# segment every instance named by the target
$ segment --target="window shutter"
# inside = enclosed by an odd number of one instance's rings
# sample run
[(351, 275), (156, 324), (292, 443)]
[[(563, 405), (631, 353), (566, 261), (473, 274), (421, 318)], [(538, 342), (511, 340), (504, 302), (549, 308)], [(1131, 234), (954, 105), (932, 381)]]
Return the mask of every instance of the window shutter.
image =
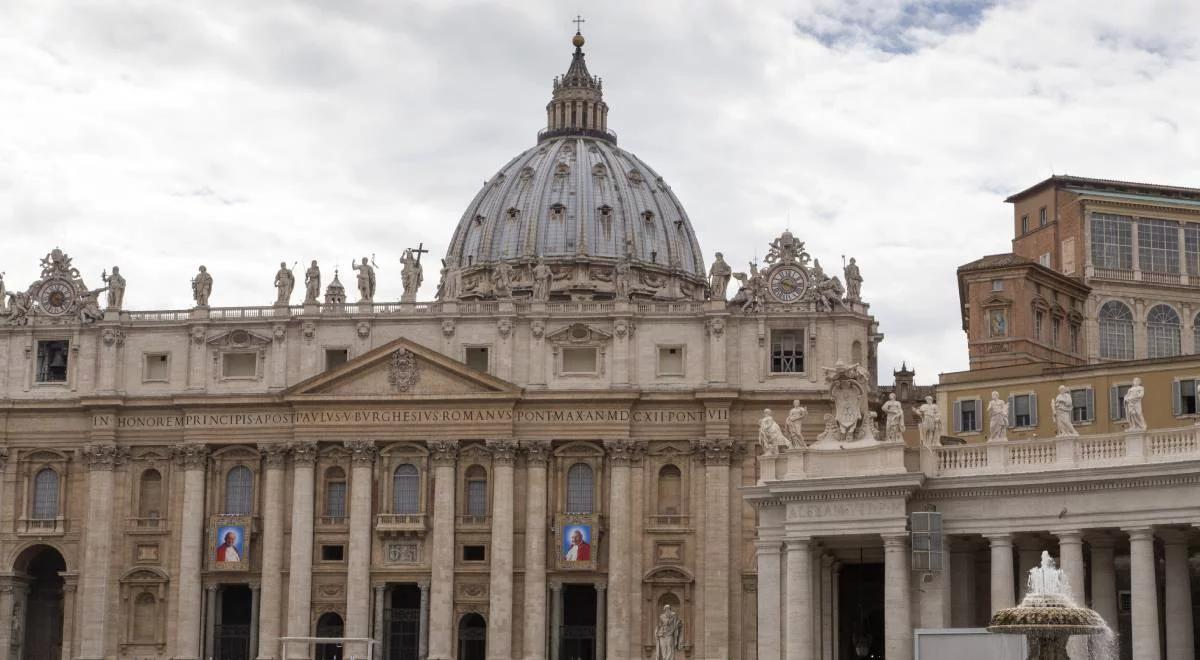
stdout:
[(1008, 405), (1008, 427), (1012, 428), (1016, 426), (1015, 415), (1015, 403), (1014, 398), (1011, 394), (1007, 399)]
[(962, 424), (962, 410), (961, 401), (955, 401), (953, 404), (954, 430), (955, 433), (959, 433), (963, 431)]
[(1182, 412), (1181, 389), (1180, 381), (1176, 380), (1172, 383), (1173, 414), (1178, 417)]
[(1029, 395), (1030, 405), (1030, 427), (1038, 427), (1038, 415), (1037, 396), (1034, 392)]
[(971, 430), (978, 432), (983, 430), (983, 422), (984, 410), (982, 406), (982, 398), (975, 398), (975, 405), (974, 428)]
[(1119, 420), (1121, 416), (1119, 391), (1118, 386), (1114, 385), (1109, 387), (1109, 405), (1110, 419), (1114, 421)]
[(1087, 406), (1085, 419), (1089, 422), (1095, 422), (1095, 396), (1094, 389), (1089, 387), (1086, 391), (1086, 406)]

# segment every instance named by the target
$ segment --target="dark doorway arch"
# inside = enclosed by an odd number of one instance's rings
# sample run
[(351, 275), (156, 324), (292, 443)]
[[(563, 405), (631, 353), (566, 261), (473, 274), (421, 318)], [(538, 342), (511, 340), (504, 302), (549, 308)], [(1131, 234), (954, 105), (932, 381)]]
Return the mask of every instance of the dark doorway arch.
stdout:
[(14, 605), (15, 626), (23, 627), (20, 652), (14, 657), (58, 660), (63, 657), (64, 580), (60, 574), (66, 570), (65, 560), (57, 549), (46, 545), (31, 546), (20, 554), (14, 564), (14, 572), (25, 576), (29, 581), (28, 594), (23, 605), (19, 602)]
[(474, 613), (468, 613), (460, 619), (458, 629), (458, 660), (486, 660), (486, 622), (480, 614)]
[[(318, 619), (316, 630), (316, 637), (324, 637), (339, 638), (344, 636), (344, 622), (339, 614), (331, 612), (327, 612)], [(343, 655), (343, 644), (339, 643), (321, 643), (316, 645), (316, 660), (342, 660)]]

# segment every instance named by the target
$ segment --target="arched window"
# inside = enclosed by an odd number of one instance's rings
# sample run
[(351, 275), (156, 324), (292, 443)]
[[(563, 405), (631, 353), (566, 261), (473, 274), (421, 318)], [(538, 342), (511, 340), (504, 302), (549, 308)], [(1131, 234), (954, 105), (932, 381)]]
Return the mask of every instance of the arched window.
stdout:
[(156, 613), (157, 605), (156, 598), (152, 594), (144, 592), (136, 597), (133, 610), (133, 642), (155, 642), (155, 632), (157, 625), (157, 618)]
[(657, 510), (660, 515), (682, 515), (682, 475), (678, 466), (667, 464), (660, 469), (658, 477), (658, 495)]
[(576, 463), (569, 468), (567, 474), (567, 493), (566, 512), (589, 514), (593, 512), (594, 484), (592, 467), (584, 463)]
[(249, 515), (252, 510), (253, 476), (250, 470), (243, 466), (237, 466), (229, 471), (226, 478), (225, 499), (225, 509), (224, 513), (234, 515)]
[(53, 519), (57, 517), (59, 512), (59, 477), (56, 471), (48, 467), (41, 470), (35, 475), (32, 514), (33, 519)]
[(325, 507), (324, 516), (336, 519), (344, 519), (346, 515), (346, 504), (347, 488), (346, 475), (343, 469), (337, 466), (332, 466), (325, 471)]
[(1181, 353), (1181, 321), (1179, 316), (1173, 308), (1164, 304), (1160, 304), (1151, 308), (1147, 316), (1147, 357), (1154, 358), (1177, 356)]
[(138, 517), (145, 519), (157, 519), (162, 517), (162, 476), (158, 470), (152, 468), (146, 470), (141, 474), (138, 493)]
[(404, 514), (414, 514), (419, 512), (420, 502), (420, 482), (418, 469), (413, 464), (404, 464), (397, 467), (393, 475), (393, 513)]
[(1100, 357), (1108, 359), (1118, 359), (1125, 360), (1134, 358), (1133, 335), (1133, 317), (1128, 307), (1119, 301), (1109, 301), (1102, 306), (1098, 314), (1099, 326), (1099, 341)]
[(465, 476), (466, 494), (466, 516), (488, 516), (487, 474), (483, 467), (476, 464), (467, 469)]

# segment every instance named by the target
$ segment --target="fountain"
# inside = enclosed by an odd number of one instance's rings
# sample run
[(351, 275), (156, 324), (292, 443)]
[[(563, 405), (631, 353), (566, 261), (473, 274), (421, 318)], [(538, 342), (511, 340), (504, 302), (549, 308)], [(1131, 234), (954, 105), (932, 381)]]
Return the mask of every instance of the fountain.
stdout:
[(1029, 654), (1027, 660), (1069, 660), (1067, 645), (1071, 635), (1107, 636), (1110, 643), (1104, 644), (1103, 656), (1110, 654), (1112, 633), (1101, 616), (1094, 611), (1077, 605), (1071, 600), (1065, 576), (1055, 565), (1048, 552), (1043, 551), (1040, 566), (1029, 570), (1027, 594), (1017, 607), (1002, 609), (994, 613), (987, 630), (991, 632), (1024, 635), (1028, 642)]

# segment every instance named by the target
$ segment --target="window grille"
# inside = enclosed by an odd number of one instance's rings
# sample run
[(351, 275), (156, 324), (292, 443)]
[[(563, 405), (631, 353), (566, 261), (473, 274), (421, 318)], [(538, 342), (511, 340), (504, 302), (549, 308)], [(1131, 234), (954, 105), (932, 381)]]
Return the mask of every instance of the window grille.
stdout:
[(346, 518), (346, 510), (347, 484), (344, 473), (340, 468), (331, 468), (330, 473), (327, 477), (325, 499), (325, 516), (331, 518)]
[(230, 470), (226, 478), (225, 500), (226, 504), (224, 513), (234, 515), (249, 515), (252, 510), (253, 476), (250, 470), (243, 466), (237, 466)]
[(154, 469), (148, 469), (141, 474), (138, 501), (138, 516), (142, 518), (161, 518), (161, 510), (162, 478), (160, 473)]
[(593, 512), (594, 483), (592, 467), (583, 463), (575, 463), (567, 472), (567, 513), (573, 513), (588, 514)]
[(1109, 301), (1102, 306), (1098, 314), (1099, 324), (1099, 342), (1100, 354), (1101, 358), (1124, 360), (1133, 359), (1134, 355), (1133, 336), (1133, 317), (1128, 307), (1118, 301)]
[(1183, 224), (1184, 242), (1184, 250), (1187, 273), (1191, 275), (1200, 275), (1200, 225), (1189, 223)]
[(466, 516), (488, 516), (488, 506), (486, 473), (478, 466), (474, 466), (467, 471), (466, 480)]
[(393, 475), (393, 513), (402, 514), (414, 514), (419, 512), (420, 501), (419, 496), (419, 471), (414, 465), (406, 464), (398, 466)]
[(56, 471), (50, 468), (44, 468), (37, 473), (34, 480), (34, 491), (32, 513), (33, 519), (53, 519), (59, 516), (59, 477)]
[(804, 356), (803, 335), (802, 331), (777, 331), (772, 333), (771, 372), (776, 373), (804, 373)]
[(1140, 269), (1144, 272), (1179, 274), (1179, 224), (1173, 221), (1150, 219), (1143, 219), (1138, 222), (1138, 242), (1140, 262)]
[(1172, 307), (1162, 304), (1152, 307), (1147, 316), (1147, 354), (1149, 358), (1170, 357), (1181, 354), (1181, 319)]
[(1132, 270), (1132, 218), (1124, 216), (1097, 213), (1092, 215), (1091, 226), (1092, 260), (1095, 267), (1107, 269)]

